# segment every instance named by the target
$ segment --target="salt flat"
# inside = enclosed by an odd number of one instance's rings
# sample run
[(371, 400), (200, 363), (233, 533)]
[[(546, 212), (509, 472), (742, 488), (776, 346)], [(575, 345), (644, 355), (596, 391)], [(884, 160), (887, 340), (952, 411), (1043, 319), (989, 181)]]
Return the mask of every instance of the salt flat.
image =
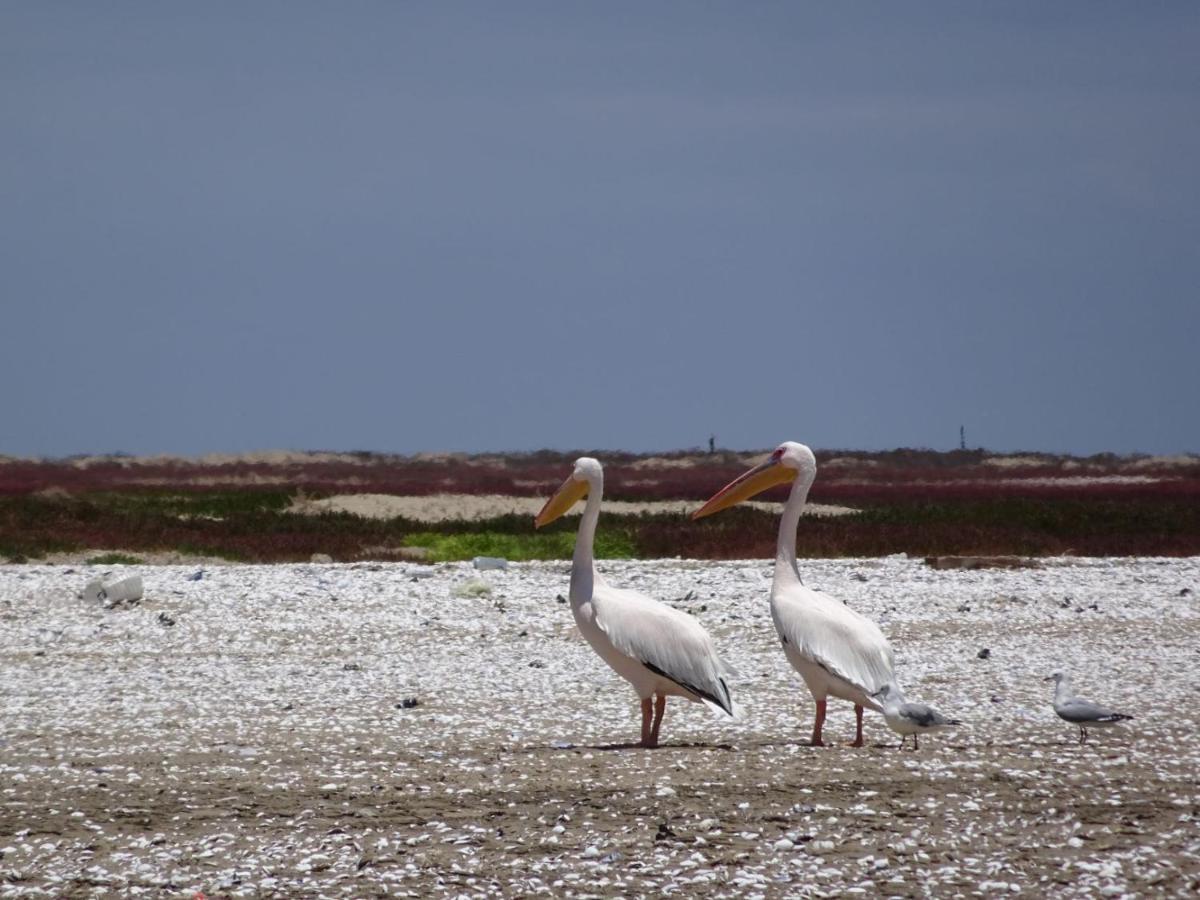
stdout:
[[(380, 896), (412, 894), (686, 895), (809, 896), (867, 891), (899, 896), (1014, 893), (1180, 895), (1195, 891), (1200, 877), (1200, 713), (1200, 559), (1052, 560), (1040, 569), (932, 571), (913, 559), (802, 561), (806, 582), (836, 595), (880, 624), (896, 651), (898, 673), (911, 695), (965, 721), (969, 727), (923, 740), (920, 752), (900, 752), (880, 716), (868, 714), (866, 749), (805, 747), (813, 705), (778, 647), (766, 603), (771, 571), (764, 562), (714, 563), (674, 560), (604, 563), (610, 581), (640, 589), (696, 614), (741, 674), (734, 690), (748, 717), (737, 723), (672, 699), (657, 752), (625, 748), (639, 726), (635, 698), (578, 637), (566, 603), (567, 563), (530, 563), (478, 574), (467, 565), (0, 566), (0, 896)], [(1132, 727), (1096, 734), (1081, 748), (1072, 727), (1054, 717), (1043, 675), (1069, 669), (1081, 694), (1136, 716)], [(88, 579), (137, 573), (145, 580), (146, 598), (133, 608), (107, 609), (78, 597)], [(853, 736), (852, 707), (831, 702), (826, 739)]]
[[(546, 497), (528, 497), (492, 494), (439, 494), (420, 496), (408, 496), (388, 494), (342, 494), (326, 497), (296, 499), (288, 512), (312, 515), (327, 513), (348, 513), (368, 518), (385, 518), (402, 517), (421, 522), (476, 521), (508, 515), (535, 516), (545, 503)], [(698, 506), (694, 500), (630, 501), (608, 500), (604, 505), (608, 515), (672, 514), (689, 514)], [(805, 506), (803, 515), (821, 517), (855, 514), (855, 509), (837, 505), (810, 503)], [(777, 514), (783, 506), (779, 502), (749, 501), (743, 505)]]

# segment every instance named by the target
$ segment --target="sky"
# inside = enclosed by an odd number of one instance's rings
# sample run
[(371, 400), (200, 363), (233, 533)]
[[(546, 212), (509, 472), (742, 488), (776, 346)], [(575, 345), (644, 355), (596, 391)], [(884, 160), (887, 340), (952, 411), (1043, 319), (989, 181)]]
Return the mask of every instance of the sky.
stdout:
[(194, 454), (259, 450), (490, 451), (591, 448), (655, 451), (706, 445), (755, 449), (794, 439), (822, 448), (958, 447), (961, 425), (968, 445), (1003, 451), (1180, 453), (1200, 451), (1200, 3), (753, 3), (160, 3), (0, 3), (0, 455), (51, 456), (106, 452)]

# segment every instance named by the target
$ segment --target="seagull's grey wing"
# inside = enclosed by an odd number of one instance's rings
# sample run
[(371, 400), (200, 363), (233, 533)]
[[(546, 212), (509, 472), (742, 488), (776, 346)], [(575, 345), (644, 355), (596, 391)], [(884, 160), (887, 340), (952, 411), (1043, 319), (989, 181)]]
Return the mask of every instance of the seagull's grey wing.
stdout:
[(928, 706), (920, 703), (906, 702), (900, 706), (899, 712), (902, 717), (923, 728), (928, 728), (945, 725), (959, 725), (958, 721), (947, 718)]
[(1128, 715), (1114, 712), (1089, 701), (1078, 698), (1073, 698), (1055, 705), (1055, 711), (1064, 720), (1078, 724), (1115, 722), (1133, 718)]

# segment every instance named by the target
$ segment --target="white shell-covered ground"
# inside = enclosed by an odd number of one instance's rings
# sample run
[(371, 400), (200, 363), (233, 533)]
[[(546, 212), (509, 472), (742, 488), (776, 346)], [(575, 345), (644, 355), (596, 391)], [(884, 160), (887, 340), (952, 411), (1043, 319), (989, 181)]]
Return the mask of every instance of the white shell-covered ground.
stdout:
[[(778, 647), (767, 607), (770, 571), (766, 563), (616, 562), (602, 565), (613, 583), (635, 587), (696, 614), (741, 674), (735, 690), (747, 718), (735, 723), (675, 699), (669, 703), (659, 751), (630, 749), (639, 727), (635, 696), (579, 639), (566, 603), (567, 563), (513, 565), (506, 571), (475, 572), (469, 565), (0, 566), (0, 896), (360, 897), (428, 894), (813, 896), (868, 892), (896, 896), (1188, 894), (1200, 882), (1200, 613), (1199, 559), (1057, 560), (1037, 569), (933, 571), (914, 559), (803, 561), (805, 578), (876, 620), (891, 640), (908, 694), (968, 723), (902, 753), (879, 715), (867, 714), (868, 748), (852, 750), (853, 709), (831, 701), (825, 749), (806, 747), (813, 705)], [(1133, 727), (1094, 733), (1086, 745), (1052, 713), (1046, 673), (1068, 669), (1080, 694), (1136, 716)], [(110, 609), (79, 596), (89, 579), (141, 575), (146, 595), (139, 604)]]

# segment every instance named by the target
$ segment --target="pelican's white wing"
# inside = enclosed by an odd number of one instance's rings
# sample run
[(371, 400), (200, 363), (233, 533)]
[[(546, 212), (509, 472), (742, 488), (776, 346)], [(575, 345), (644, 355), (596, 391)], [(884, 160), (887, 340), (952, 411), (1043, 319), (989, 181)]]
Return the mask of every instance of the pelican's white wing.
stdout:
[(775, 589), (772, 599), (772, 611), (778, 633), (798, 653), (842, 680), (860, 689), (868, 696), (894, 681), (894, 663), (892, 649), (876, 624), (826, 594), (794, 583)]
[(737, 712), (725, 679), (733, 671), (720, 657), (708, 633), (693, 617), (634, 591), (597, 584), (592, 598), (596, 623), (619, 651), (637, 660), (649, 669), (686, 689), (708, 704), (736, 717)]

